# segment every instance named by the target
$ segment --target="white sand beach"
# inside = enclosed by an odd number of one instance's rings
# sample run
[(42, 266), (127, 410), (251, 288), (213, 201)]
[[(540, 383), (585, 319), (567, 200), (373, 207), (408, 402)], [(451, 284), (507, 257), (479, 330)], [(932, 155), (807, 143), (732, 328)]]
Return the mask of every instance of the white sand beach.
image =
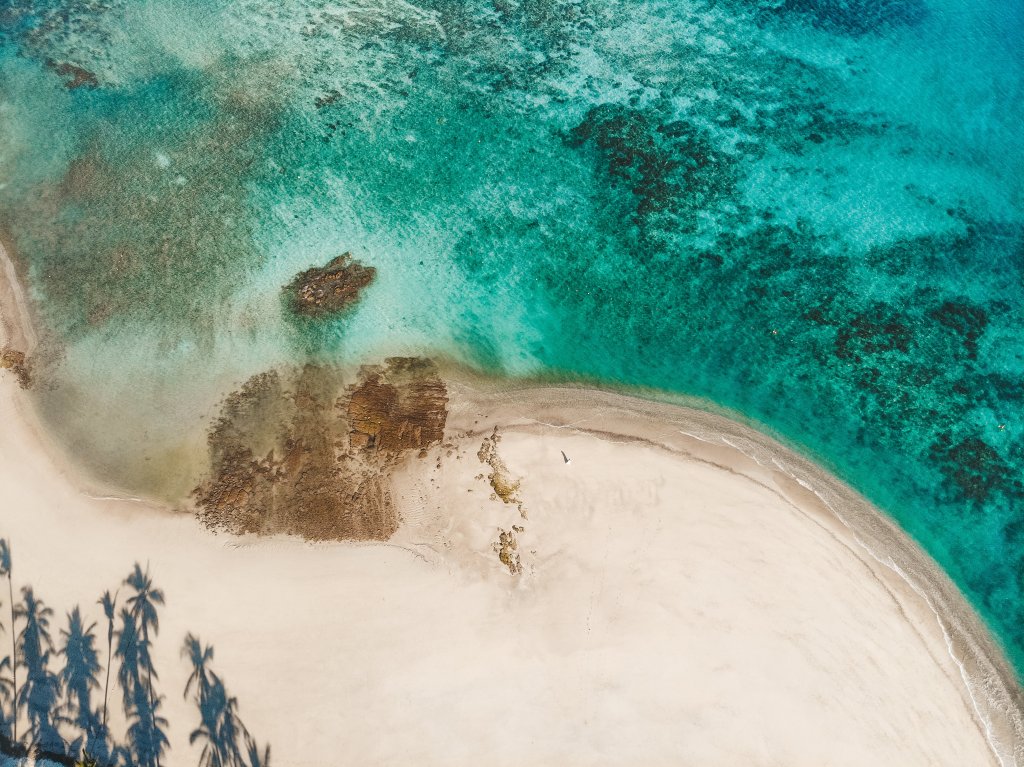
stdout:
[[(681, 445), (637, 439), (652, 421), (612, 395), (552, 389), (489, 397), (454, 389), (451, 444), (403, 467), (396, 484), (404, 525), (389, 544), (310, 544), (288, 539), (237, 539), (209, 534), (189, 514), (173, 514), (136, 502), (85, 496), (34, 427), (25, 399), (7, 375), (0, 400), (0, 532), (13, 542), (17, 583), (29, 583), (60, 614), (79, 602), (98, 620), (97, 595), (117, 585), (136, 559), (148, 564), (169, 598), (162, 616), (157, 661), (171, 732), (170, 766), (195, 762), (187, 737), (196, 715), (181, 696), (188, 670), (178, 651), (187, 630), (216, 647), (215, 665), (239, 700), (248, 728), (273, 746), (275, 765), (384, 764), (980, 765), (1001, 763), (990, 743), (1001, 743), (1003, 764), (1012, 764), (1018, 742), (1010, 719), (998, 717), (973, 699), (932, 609), (893, 570), (873, 559), (819, 499), (774, 467), (760, 466), (737, 449), (695, 440), (663, 421)], [(476, 451), (498, 425), (497, 451), (515, 480), (527, 518), (492, 494)], [(492, 545), (516, 524), (522, 573), (512, 576)], [(575, 425), (544, 425), (558, 411)]]
[[(715, 415), (595, 391), (533, 388), (489, 390), (478, 382), (450, 382), (451, 406), (446, 443), (400, 467), (393, 490), (403, 524), (390, 542), (313, 544), (290, 538), (239, 538), (211, 534), (189, 514), (93, 492), (46, 439), (13, 375), (0, 376), (0, 535), (12, 542), (16, 585), (29, 584), (56, 612), (54, 633), (75, 603), (99, 621), (98, 595), (117, 586), (136, 560), (148, 565), (167, 598), (155, 651), (165, 715), (171, 721), (169, 766), (195, 764), (198, 752), (187, 743), (198, 716), (182, 695), (189, 669), (179, 650), (189, 630), (216, 648), (214, 667), (240, 702), (241, 716), (259, 740), (271, 743), (276, 767), (324, 765), (1010, 765), (1022, 762), (1019, 694), (1002, 656), (956, 590), (915, 545), (841, 483), (761, 434)], [(497, 464), (514, 490), (512, 504), (495, 497), (487, 477)], [(483, 464), (477, 454), (486, 439), (501, 463)]]

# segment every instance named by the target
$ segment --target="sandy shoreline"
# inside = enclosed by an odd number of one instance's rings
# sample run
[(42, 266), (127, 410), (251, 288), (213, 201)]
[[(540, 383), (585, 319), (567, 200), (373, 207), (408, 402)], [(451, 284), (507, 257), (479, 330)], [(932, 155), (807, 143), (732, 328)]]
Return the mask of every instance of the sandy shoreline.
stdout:
[(486, 395), (479, 389), (486, 383), (475, 379), (460, 393), (471, 405), (460, 417), (468, 424), (470, 410), (489, 412), (493, 420), (526, 428), (540, 426), (594, 434), (610, 440), (636, 440), (661, 447), (687, 459), (711, 464), (731, 473), (737, 473), (779, 493), (815, 523), (823, 525), (872, 566), (875, 575), (885, 580), (888, 588), (936, 622), (988, 740), (1001, 764), (1024, 764), (1024, 696), (1011, 665), (986, 626), (942, 569), (890, 518), (832, 474), (768, 436), (726, 417), (683, 405), (665, 404), (616, 393), (584, 388), (492, 386)]
[[(126, 499), (89, 496), (81, 491), (86, 480), (47, 439), (11, 375), (0, 375), (0, 498), (4, 498), (0, 535), (13, 540), (18, 582), (32, 584), (60, 617), (76, 602), (89, 610), (101, 590), (115, 587), (135, 560), (148, 561), (169, 596), (156, 657), (171, 726), (170, 766), (195, 761), (186, 739), (196, 716), (180, 697), (187, 671), (177, 652), (185, 632), (194, 631), (217, 647), (217, 664), (253, 733), (274, 745), (276, 765), (313, 765), (334, 759), (364, 764), (671, 764), (683, 761), (705, 764), (1014, 764), (1024, 763), (1021, 693), (998, 646), (946, 575), (886, 517), (828, 473), (762, 434), (718, 415), (589, 389), (506, 386), (448, 375), (451, 403), (445, 444), (401, 466), (393, 490), (404, 524), (388, 544), (308, 544), (294, 539), (213, 537), (192, 518)], [(525, 515), (490, 494), (477, 451), (496, 426), (502, 438), (495, 447), (520, 485)], [(3, 342), (29, 343), (24, 302), (5, 273)], [(510, 575), (494, 544), (517, 525), (522, 573)]]

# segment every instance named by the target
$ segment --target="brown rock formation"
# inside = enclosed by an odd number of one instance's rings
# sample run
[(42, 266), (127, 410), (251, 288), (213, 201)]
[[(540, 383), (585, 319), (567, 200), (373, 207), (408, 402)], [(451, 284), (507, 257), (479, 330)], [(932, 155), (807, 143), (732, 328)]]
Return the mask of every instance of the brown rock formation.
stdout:
[(284, 288), (291, 310), (297, 315), (311, 317), (322, 317), (342, 311), (357, 300), (360, 292), (374, 280), (376, 273), (375, 268), (365, 266), (353, 260), (350, 253), (345, 253), (331, 261), (324, 267), (316, 267), (302, 272)]
[(447, 391), (428, 360), (388, 359), (385, 365), (363, 368), (356, 383), (345, 390), (336, 370), (311, 364), (286, 376), (274, 371), (255, 376), (225, 401), (221, 417), (209, 434), (211, 469), (209, 478), (195, 492), (199, 517), (212, 529), (238, 533), (289, 533), (316, 540), (387, 539), (396, 531), (399, 522), (390, 494), (390, 473), (401, 457), (440, 442), (447, 415)]
[(0, 351), (0, 369), (5, 369), (9, 370), (14, 374), (18, 381), (20, 386), (24, 389), (30, 388), (32, 382), (30, 362), (24, 353), (9, 347), (3, 347)]
[(420, 450), (440, 442), (443, 437), (446, 416), (447, 392), (443, 382), (434, 374), (431, 363), (421, 359), (391, 358), (385, 368), (364, 368), (363, 381), (350, 392), (347, 411), (351, 431), (349, 437), (351, 446), (394, 454), (409, 450)]
[(477, 455), (480, 461), (491, 467), (491, 472), (487, 478), (494, 492), (495, 497), (500, 498), (504, 503), (516, 506), (522, 518), (527, 519), (528, 514), (519, 496), (521, 480), (513, 479), (511, 473), (498, 452), (497, 445), (502, 439), (496, 426), (493, 433), (483, 441)]
[(519, 547), (517, 534), (524, 532), (524, 528), (520, 526), (513, 526), (510, 530), (499, 529), (499, 541), (493, 544), (493, 548), (498, 555), (499, 561), (508, 568), (511, 575), (518, 575), (522, 573), (523, 569), (520, 556), (518, 552)]

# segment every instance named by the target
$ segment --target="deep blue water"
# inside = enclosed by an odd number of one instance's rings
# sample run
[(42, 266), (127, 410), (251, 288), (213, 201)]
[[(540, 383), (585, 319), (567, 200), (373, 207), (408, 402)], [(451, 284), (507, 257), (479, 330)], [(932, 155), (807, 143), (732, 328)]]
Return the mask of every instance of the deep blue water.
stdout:
[[(326, 2), (34, 2), (0, 3), (0, 230), (25, 268), (47, 332), (40, 407), (74, 451), (125, 486), (148, 490), (180, 460), (216, 399), (245, 375), (280, 362), (319, 358), (350, 362), (398, 352), (446, 355), (491, 373), (648, 386), (702, 397), (747, 416), (819, 459), (894, 516), (950, 573), (1005, 642), (1019, 669), (1024, 665), (1024, 9), (1020, 2), (953, 3), (928, 0), (636, 2), (546, 0)], [(278, 291), (296, 272), (344, 251), (377, 268), (379, 277), (351, 315), (314, 328), (284, 319)], [(96, 78), (69, 90), (76, 72), (78, 66)]]

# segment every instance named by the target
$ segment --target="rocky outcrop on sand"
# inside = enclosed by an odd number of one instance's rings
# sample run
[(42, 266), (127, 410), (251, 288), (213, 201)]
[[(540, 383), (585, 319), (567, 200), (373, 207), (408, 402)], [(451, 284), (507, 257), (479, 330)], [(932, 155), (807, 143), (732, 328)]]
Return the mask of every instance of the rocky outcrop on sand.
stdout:
[[(527, 511), (519, 495), (521, 480), (514, 477), (497, 450), (502, 438), (496, 426), (491, 434), (484, 438), (477, 453), (478, 459), (492, 469), (486, 479), (492, 490), (491, 499), (515, 507), (522, 519), (528, 519)], [(513, 524), (509, 529), (498, 528), (498, 540), (492, 546), (500, 561), (513, 576), (521, 575), (524, 569), (519, 552), (519, 542), (517, 536), (526, 531), (523, 526)], [(484, 475), (478, 475), (477, 479), (484, 479)]]
[(396, 455), (406, 451), (421, 451), (442, 441), (446, 417), (447, 394), (445, 385), (436, 374), (431, 363), (418, 358), (390, 358), (384, 367), (368, 367), (363, 369), (360, 383), (351, 390), (348, 397), (347, 416), (350, 427), (349, 442), (353, 448), (388, 455)]
[(498, 453), (497, 446), (502, 439), (496, 426), (491, 435), (484, 439), (477, 454), (480, 461), (490, 467), (491, 471), (487, 478), (494, 492), (495, 496), (507, 504), (515, 505), (523, 519), (528, 518), (528, 514), (518, 494), (520, 486), (520, 480), (513, 478), (508, 468)]
[(10, 371), (16, 378), (21, 388), (26, 389), (30, 388), (32, 381), (30, 362), (24, 352), (5, 346), (0, 351), (0, 369), (5, 369)]
[(372, 267), (363, 265), (352, 259), (351, 254), (347, 252), (330, 261), (325, 267), (316, 267), (302, 272), (284, 288), (289, 308), (294, 314), (305, 317), (320, 318), (343, 311), (358, 300), (360, 292), (374, 280), (377, 271)]
[(499, 529), (499, 539), (493, 546), (501, 563), (507, 567), (511, 575), (520, 575), (523, 570), (519, 552), (517, 534), (524, 532), (524, 527), (514, 525), (508, 530)]
[(210, 474), (195, 492), (198, 516), (211, 529), (239, 534), (291, 534), (314, 540), (386, 540), (400, 524), (390, 493), (390, 475), (400, 459), (411, 454), (417, 455), (441, 441), (447, 416), (448, 391), (429, 360), (391, 357), (383, 365), (362, 367), (354, 382), (346, 386), (339, 372), (330, 366), (308, 365), (297, 371), (272, 371), (256, 375), (223, 403), (221, 416), (209, 434)]

